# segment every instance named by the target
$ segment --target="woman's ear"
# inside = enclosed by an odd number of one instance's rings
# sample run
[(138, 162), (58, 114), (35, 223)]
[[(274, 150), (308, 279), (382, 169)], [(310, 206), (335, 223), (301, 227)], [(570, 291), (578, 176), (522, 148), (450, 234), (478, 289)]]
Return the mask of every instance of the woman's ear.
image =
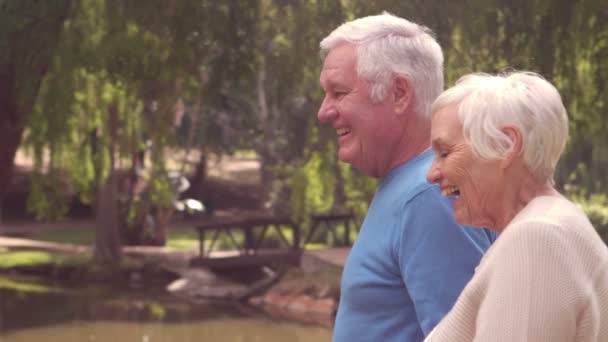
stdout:
[(405, 113), (412, 103), (414, 98), (413, 90), (410, 82), (406, 77), (402, 76), (396, 76), (394, 80), (392, 90), (392, 94), (396, 113)]
[(513, 160), (517, 158), (521, 153), (522, 145), (523, 141), (522, 136), (520, 131), (517, 127), (511, 126), (506, 127), (502, 128), (502, 132), (511, 140), (511, 148), (508, 150), (501, 163), (501, 167), (506, 168), (512, 164)]

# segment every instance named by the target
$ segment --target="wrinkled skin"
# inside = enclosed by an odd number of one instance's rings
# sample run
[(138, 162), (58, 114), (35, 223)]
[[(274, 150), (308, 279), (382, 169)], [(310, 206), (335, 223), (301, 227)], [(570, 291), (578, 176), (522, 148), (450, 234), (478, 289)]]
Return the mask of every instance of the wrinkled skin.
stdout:
[(477, 157), (463, 135), (463, 128), (458, 117), (456, 105), (450, 105), (439, 110), (433, 116), (431, 128), (431, 137), (432, 147), (435, 153), (435, 158), (426, 179), (430, 183), (436, 183), (441, 187), (442, 191), (453, 186), (457, 187), (460, 193), (458, 197), (453, 203), (456, 223), (481, 227), (496, 227), (498, 218), (502, 213), (501, 209), (506, 181), (504, 169), (500, 160), (485, 160)]
[(325, 93), (324, 99), (318, 113), (319, 122), (332, 125), (338, 135), (339, 159), (351, 164), (364, 173), (373, 177), (383, 177), (393, 168), (403, 161), (403, 140), (408, 136), (403, 119), (399, 115), (399, 101), (389, 94), (383, 101), (374, 103), (369, 96), (369, 86), (368, 82), (358, 77), (356, 68), (357, 64), (357, 57), (356, 48), (350, 44), (343, 44), (332, 49), (326, 57), (320, 77), (320, 84)]

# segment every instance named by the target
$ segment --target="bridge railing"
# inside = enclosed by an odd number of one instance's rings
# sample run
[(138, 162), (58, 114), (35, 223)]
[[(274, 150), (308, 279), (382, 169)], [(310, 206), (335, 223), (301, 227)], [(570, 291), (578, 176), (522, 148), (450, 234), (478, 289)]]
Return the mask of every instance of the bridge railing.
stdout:
[[(353, 214), (349, 212), (345, 213), (339, 213), (315, 215), (311, 216), (311, 225), (302, 247), (304, 247), (320, 234), (329, 234), (331, 235), (334, 246), (351, 246), (351, 230), (356, 229), (355, 219)], [(343, 228), (341, 236), (340, 234), (339, 228)]]
[[(319, 238), (320, 234), (329, 234), (334, 245), (345, 246), (350, 246), (351, 242), (350, 236), (352, 229), (355, 229), (354, 215), (350, 213), (338, 213), (334, 214), (312, 215), (306, 237), (302, 239), (302, 226), (294, 222), (289, 217), (250, 217), (201, 222), (195, 228), (199, 236), (199, 257), (192, 262), (199, 265), (225, 267), (262, 263), (274, 260), (280, 260), (298, 263), (302, 251), (308, 243)], [(227, 251), (219, 252), (217, 248), (220, 240)], [(272, 238), (273, 244), (269, 243)], [(270, 236), (273, 231), (274, 235)]]
[[(274, 230), (279, 237), (283, 248), (295, 250), (300, 249), (300, 226), (292, 222), (289, 218), (283, 217), (268, 217), (264, 218), (249, 218), (225, 220), (218, 222), (209, 222), (200, 224), (196, 228), (199, 235), (200, 251), (199, 255), (208, 258), (222, 235), (226, 236), (231, 248), (242, 255), (253, 254), (263, 247), (263, 243), (269, 231)], [(235, 232), (243, 233), (244, 237), (241, 242), (235, 235)], [(286, 236), (284, 230), (291, 230), (291, 242)], [(205, 241), (210, 235), (210, 242), (209, 246), (205, 248)]]

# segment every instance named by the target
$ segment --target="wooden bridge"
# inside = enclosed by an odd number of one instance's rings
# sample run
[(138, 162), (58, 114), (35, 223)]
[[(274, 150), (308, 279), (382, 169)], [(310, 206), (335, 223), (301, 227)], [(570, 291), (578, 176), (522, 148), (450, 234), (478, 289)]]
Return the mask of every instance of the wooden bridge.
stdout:
[[(350, 236), (352, 229), (356, 229), (353, 213), (335, 213), (337, 214), (312, 215), (309, 227), (303, 227), (287, 217), (270, 216), (249, 218), (237, 218), (219, 221), (202, 222), (195, 227), (199, 235), (199, 256), (192, 260), (192, 265), (224, 269), (228, 268), (283, 263), (298, 264), (305, 246), (321, 234), (329, 236), (333, 246), (351, 246)], [(219, 243), (223, 244), (222, 252), (217, 250)], [(306, 237), (302, 238), (305, 231)]]

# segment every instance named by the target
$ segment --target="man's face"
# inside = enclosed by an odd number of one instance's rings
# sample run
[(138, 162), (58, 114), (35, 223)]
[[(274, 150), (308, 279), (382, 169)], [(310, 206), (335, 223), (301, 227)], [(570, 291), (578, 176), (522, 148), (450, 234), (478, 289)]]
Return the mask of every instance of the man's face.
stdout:
[(338, 136), (338, 155), (340, 160), (351, 164), (366, 174), (375, 177), (381, 177), (383, 170), (390, 161), (390, 138), (395, 130), (393, 107), (390, 103), (389, 96), (386, 100), (376, 103), (372, 102), (369, 95), (369, 86), (367, 82), (359, 78), (357, 74), (357, 56), (356, 47), (350, 44), (343, 44), (332, 49), (326, 57), (320, 77), (320, 84), (325, 93), (325, 97), (318, 113), (319, 122), (332, 125)]

